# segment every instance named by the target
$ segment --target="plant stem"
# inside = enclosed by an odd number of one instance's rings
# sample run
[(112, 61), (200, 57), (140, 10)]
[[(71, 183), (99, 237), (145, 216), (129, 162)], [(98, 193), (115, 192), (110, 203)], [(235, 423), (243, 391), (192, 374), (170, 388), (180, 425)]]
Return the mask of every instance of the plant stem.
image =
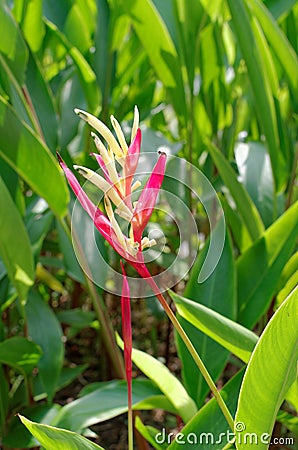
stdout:
[(146, 280), (152, 289), (165, 311), (179, 335), (185, 344), (196, 364), (203, 376), (210, 389), (214, 396), (223, 414), (226, 419), (228, 424), (232, 431), (234, 431), (234, 421), (228, 408), (216, 386), (211, 377), (208, 371), (189, 338), (178, 320), (154, 281), (152, 277), (146, 278)]
[(133, 415), (132, 404), (128, 405), (128, 450), (133, 450)]

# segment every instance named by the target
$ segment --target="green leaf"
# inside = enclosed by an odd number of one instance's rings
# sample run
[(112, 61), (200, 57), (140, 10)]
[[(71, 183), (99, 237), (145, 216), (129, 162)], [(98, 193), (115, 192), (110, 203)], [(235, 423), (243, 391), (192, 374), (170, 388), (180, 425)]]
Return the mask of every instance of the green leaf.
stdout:
[(298, 284), (298, 252), (295, 252), (285, 265), (283, 270), (280, 276), (280, 279), (277, 288), (278, 293), (276, 297), (276, 306), (278, 307), (292, 291)]
[(204, 306), (191, 300), (182, 297), (171, 292), (170, 294), (177, 308), (179, 314), (199, 329), (245, 362), (248, 362), (252, 351), (258, 339), (258, 338), (254, 333), (235, 322)]
[(40, 443), (46, 450), (99, 450), (99, 449), (103, 450), (103, 448), (83, 437), (73, 432), (57, 428), (47, 425), (39, 424), (31, 421), (20, 415), (19, 416), (21, 421), (32, 434)]
[(238, 258), (237, 262), (238, 284), (239, 320), (241, 324), (249, 328), (253, 327), (263, 313), (265, 313), (269, 305), (279, 280), (280, 275), (285, 265), (292, 253), (297, 238), (298, 224), (297, 220), (298, 210), (298, 202), (296, 202), (277, 220), (264, 233), (247, 251)]
[(24, 76), (26, 68), (28, 52), (27, 48), (20, 31), (9, 9), (4, 1), (1, 1), (0, 14), (0, 24), (2, 37), (0, 41), (0, 52), (4, 54), (7, 62), (18, 81), (22, 85), (24, 80)]
[(296, 0), (265, 0), (264, 2), (265, 6), (269, 9), (272, 15), (276, 20), (280, 18), (282, 16), (287, 13), (292, 9), (296, 2)]
[(77, 69), (78, 75), (80, 79), (82, 88), (85, 94), (88, 105), (88, 111), (91, 113), (95, 113), (99, 110), (100, 104), (100, 95), (99, 90), (97, 84), (96, 76), (93, 70), (87, 61), (77, 48), (70, 43), (67, 39), (65, 35), (59, 31), (57, 27), (52, 23), (46, 20), (46, 24), (50, 31), (65, 48), (68, 52), (70, 57), (72, 58), (73, 62)]
[[(277, 413), (280, 406), (283, 401), (288, 390), (294, 381), (296, 376), (298, 353), (298, 330), (297, 326), (298, 312), (298, 287), (279, 308), (265, 329), (258, 342), (249, 361), (240, 392), (237, 411), (235, 421), (245, 425), (245, 433), (254, 433), (259, 437), (267, 435), (267, 440), (258, 440), (258, 449), (267, 449)], [(241, 432), (236, 433), (237, 450), (241, 450), (251, 448), (251, 444), (241, 439)]]
[(54, 97), (43, 75), (41, 66), (37, 59), (30, 53), (26, 75), (26, 87), (28, 90), (28, 94), (32, 103), (33, 108), (38, 121), (40, 135), (44, 137), (44, 139), (52, 153), (54, 153), (57, 147), (58, 135), (59, 133), (58, 120)]
[(246, 0), (262, 27), (262, 29), (270, 46), (273, 50), (287, 76), (292, 88), (292, 93), (297, 99), (298, 87), (298, 62), (297, 55), (279, 26), (275, 21), (268, 10), (260, 0)]
[[(179, 414), (185, 422), (191, 419), (197, 410), (196, 405), (182, 384), (169, 370), (165, 365), (152, 356), (142, 351), (133, 348), (132, 353), (132, 360), (137, 367), (150, 379), (154, 382), (170, 401), (174, 406)], [(117, 335), (117, 342), (120, 347), (123, 348), (123, 342)]]
[[(22, 448), (26, 449), (38, 446), (39, 444), (37, 440), (32, 436), (28, 429), (23, 426), (18, 417), (14, 415), (10, 418), (5, 434), (3, 438), (3, 444), (10, 448)], [(22, 413), (29, 419), (37, 422), (41, 422), (45, 424), (50, 425), (52, 421), (57, 414), (61, 406), (57, 404), (51, 405), (40, 404), (36, 405), (22, 409)]]
[(40, 48), (43, 42), (44, 37), (45, 33), (45, 27), (44, 23), (42, 19), (42, 0), (32, 0), (28, 2), (24, 2), (25, 6), (22, 16), (21, 25), (25, 38), (31, 48), (32, 52), (37, 52)]
[(32, 371), (37, 365), (40, 359), (42, 353), (40, 347), (33, 342), (21, 337), (16, 336), (8, 339), (0, 343), (0, 363), (8, 365), (13, 367), (20, 372), (25, 375), (29, 375)]
[[(198, 284), (198, 276), (206, 259), (209, 248), (208, 242), (202, 250), (201, 250), (193, 267), (184, 292), (184, 296), (207, 307), (212, 310), (232, 319), (236, 317), (236, 289), (235, 266), (231, 241), (229, 235), (226, 233), (224, 246), (220, 259), (213, 272), (205, 282)], [(213, 379), (217, 379), (225, 366), (229, 355), (229, 352), (213, 340), (182, 316), (179, 320), (181, 324), (207, 368)], [(185, 345), (177, 335), (178, 353), (182, 363), (182, 370), (184, 382), (190, 395), (193, 397), (198, 405), (201, 405), (210, 389), (205, 381), (202, 374), (198, 372), (194, 380), (194, 375), (197, 371), (197, 367)]]
[(5, 265), (10, 278), (14, 285), (22, 302), (25, 300), (28, 292), (29, 287), (34, 283), (34, 267), (33, 258), (29, 238), (25, 227), (19, 212), (12, 199), (1, 177), (0, 178), (0, 210), (6, 213), (1, 215), (0, 220), (0, 255)]
[[(205, 405), (200, 410), (192, 420), (180, 431), (181, 435), (179, 436), (178, 441), (174, 441), (168, 448), (168, 450), (177, 450), (182, 448), (185, 450), (192, 450), (195, 448), (202, 450), (224, 449), (226, 443), (232, 441), (233, 433), (228, 427), (227, 423), (214, 397)], [(243, 370), (241, 370), (222, 388), (220, 392), (230, 411), (233, 417), (236, 411), (238, 395), (243, 375)], [(160, 444), (164, 437), (161, 432), (158, 441)], [(182, 444), (183, 440), (186, 443)], [(164, 436), (167, 438), (170, 436)]]
[(266, 227), (267, 227), (275, 220), (275, 204), (274, 181), (269, 156), (265, 146), (259, 142), (238, 143), (235, 148), (235, 156), (238, 169), (241, 178), (241, 182), (254, 202), (259, 212)]
[(151, 0), (122, 0), (122, 6), (131, 19), (134, 28), (155, 70), (158, 77), (169, 91), (171, 95), (172, 102), (178, 114), (187, 114), (184, 93), (184, 89), (182, 80), (181, 67), (178, 57), (177, 52), (168, 30), (158, 11)]
[(262, 54), (257, 34), (260, 32), (261, 27), (253, 14), (246, 5), (245, 2), (239, 2), (235, 0), (227, 0), (232, 16), (232, 21), (235, 31), (243, 56), (245, 60), (254, 96), (256, 109), (259, 121), (265, 134), (270, 156), (275, 182), (277, 192), (284, 189), (287, 178), (287, 173), (285, 159), (280, 149), (280, 143), (277, 118), (274, 102), (274, 96), (270, 84), (269, 68), (262, 59)]
[(28, 184), (36, 193), (45, 199), (55, 214), (63, 217), (66, 213), (69, 195), (65, 180), (55, 159), (48, 149), (34, 132), (18, 118), (15, 112), (7, 103), (4, 99), (0, 97), (0, 154), (16, 171)]
[(256, 207), (249, 196), (242, 184), (237, 180), (237, 176), (227, 159), (224, 156), (211, 142), (207, 143), (209, 151), (223, 181), (230, 192), (237, 206), (238, 211), (241, 216), (246, 227), (253, 241), (257, 239), (262, 233), (264, 229), (264, 226)]
[(145, 426), (142, 422), (138, 415), (137, 417), (136, 415), (135, 422), (135, 427), (142, 436), (157, 450), (166, 450), (168, 447), (167, 443), (165, 443), (161, 445), (156, 442), (156, 436), (161, 433), (160, 432), (159, 430), (151, 426)]
[[(127, 411), (127, 386), (125, 381), (116, 380), (102, 384), (103, 386), (64, 406), (55, 420), (54, 425), (79, 432), (90, 426), (102, 421), (110, 419)], [(137, 379), (133, 381), (133, 406), (137, 408), (139, 403), (143, 402), (147, 399), (151, 399), (156, 396), (160, 396), (161, 392), (150, 380)]]
[(39, 371), (38, 375), (42, 382), (44, 389), (48, 396), (48, 400), (51, 401), (55, 393), (56, 387), (58, 383), (64, 358), (64, 346), (62, 340), (62, 330), (59, 322), (52, 310), (37, 293), (31, 292), (26, 305), (26, 313), (28, 325), (28, 331), (31, 338), (41, 347), (43, 354), (39, 362), (38, 367)]

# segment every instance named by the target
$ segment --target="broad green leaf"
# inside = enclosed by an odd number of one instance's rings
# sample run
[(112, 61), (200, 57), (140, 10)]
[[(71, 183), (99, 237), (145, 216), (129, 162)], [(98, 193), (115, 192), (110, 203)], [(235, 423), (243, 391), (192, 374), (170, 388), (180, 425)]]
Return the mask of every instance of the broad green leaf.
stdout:
[(74, 280), (78, 281), (83, 284), (85, 282), (82, 270), (79, 264), (74, 251), (70, 236), (67, 233), (65, 229), (59, 221), (57, 221), (56, 226), (58, 234), (59, 245), (62, 252), (65, 265), (68, 275), (74, 279)]
[(0, 178), (0, 211), (5, 212), (0, 215), (0, 255), (5, 265), (10, 278), (14, 285), (17, 291), (21, 301), (25, 301), (29, 287), (34, 283), (34, 265), (32, 252), (28, 235), (20, 214), (9, 193), (1, 177)]
[[(237, 411), (235, 421), (245, 425), (245, 433), (255, 433), (258, 438), (258, 449), (268, 449), (271, 435), (278, 410), (288, 390), (297, 376), (298, 344), (298, 330), (297, 326), (298, 314), (298, 287), (279, 308), (266, 327), (255, 348), (248, 364), (240, 392)], [(241, 439), (241, 432), (236, 433), (237, 450), (251, 449), (251, 443)], [(266, 434), (267, 438), (260, 441), (260, 437)]]
[(45, 27), (44, 23), (42, 19), (42, 0), (32, 0), (28, 2), (24, 2), (24, 11), (22, 11), (21, 26), (24, 36), (30, 47), (33, 52), (37, 52), (40, 48), (42, 44), (44, 38), (45, 32)]
[(99, 110), (100, 104), (100, 99), (99, 90), (97, 85), (96, 76), (93, 70), (87, 61), (77, 48), (70, 43), (67, 39), (65, 35), (59, 31), (57, 27), (52, 23), (46, 20), (46, 24), (49, 30), (65, 48), (72, 59), (75, 66), (76, 66), (79, 78), (80, 79), (82, 88), (85, 94), (88, 105), (88, 111), (91, 113), (95, 113)]
[[(228, 442), (231, 442), (233, 438), (233, 432), (229, 428), (227, 423), (216, 401), (213, 397), (207, 404), (202, 407), (196, 415), (180, 432), (182, 433), (168, 448), (168, 450), (177, 450), (182, 448), (186, 450), (192, 450), (195, 448), (202, 450), (222, 450)], [(237, 405), (237, 399), (243, 375), (243, 370), (241, 370), (222, 388), (220, 392), (232, 415), (234, 417)], [(167, 440), (170, 437), (164, 433), (158, 436), (160, 444), (164, 436)]]
[[(103, 384), (103, 386), (64, 406), (55, 420), (54, 425), (79, 432), (90, 426), (102, 421), (110, 419), (127, 411), (127, 386), (125, 381), (115, 380)], [(133, 381), (133, 406), (137, 408), (139, 403), (143, 401), (143, 407), (145, 401), (161, 395), (160, 390), (149, 380), (137, 379)]]
[(39, 424), (31, 421), (20, 415), (19, 417), (21, 421), (32, 434), (40, 443), (46, 450), (103, 450), (103, 448), (83, 437), (75, 433), (70, 431), (57, 428), (47, 425)]
[(258, 339), (258, 338), (254, 333), (235, 322), (210, 309), (205, 306), (188, 299), (182, 297), (177, 294), (171, 293), (171, 296), (177, 308), (178, 313), (184, 318), (210, 337), (233, 353), (245, 362), (248, 362), (252, 351)]
[[(23, 426), (18, 417), (14, 415), (9, 421), (3, 439), (3, 444), (10, 448), (22, 448), (26, 449), (38, 446), (39, 444), (37, 440), (32, 436), (28, 429)], [(61, 406), (57, 404), (51, 405), (40, 404), (36, 405), (27, 407), (22, 410), (22, 414), (23, 414), (28, 418), (33, 421), (40, 422), (49, 426), (57, 414)]]
[(270, 225), (276, 217), (275, 216), (275, 206), (274, 181), (269, 156), (265, 147), (262, 143), (256, 142), (250, 142), (246, 143), (240, 143), (236, 145), (235, 152), (235, 156), (239, 173), (241, 178), (241, 182), (254, 202), (259, 212), (266, 227)]
[(264, 226), (256, 207), (249, 196), (242, 184), (237, 180), (237, 176), (235, 172), (228, 161), (220, 151), (210, 142), (207, 144), (212, 158), (224, 183), (229, 190), (237, 206), (239, 212), (253, 241), (257, 239), (262, 233), (264, 229)]
[[(261, 52), (257, 37), (255, 34), (257, 26), (255, 17), (246, 6), (245, 2), (239, 2), (235, 0), (227, 0), (232, 16), (232, 21), (239, 44), (242, 53), (246, 63), (250, 81), (254, 95), (256, 109), (259, 121), (265, 134), (270, 156), (275, 182), (277, 192), (284, 189), (287, 178), (286, 164), (283, 154), (280, 150), (280, 143), (276, 112), (274, 102), (274, 97), (270, 86), (268, 74), (268, 68), (262, 59)], [(250, 51), (253, 47), (254, 51)]]
[(292, 87), (292, 93), (297, 99), (298, 89), (298, 61), (297, 56), (294, 50), (291, 46), (285, 35), (275, 21), (268, 10), (260, 0), (246, 0), (261, 25), (265, 36), (280, 62)]
[[(202, 283), (198, 284), (198, 276), (205, 261), (209, 246), (208, 241), (204, 248), (200, 251), (192, 269), (190, 276), (183, 294), (186, 297), (212, 310), (232, 319), (236, 318), (236, 289), (235, 266), (231, 241), (228, 232), (225, 236), (225, 241), (222, 253), (218, 262), (212, 274)], [(229, 356), (229, 351), (228, 351), (201, 331), (182, 314), (182, 318), (178, 317), (181, 324), (204, 363), (213, 379), (216, 381), (226, 364)], [(209, 391), (209, 388), (202, 375), (198, 370), (190, 354), (185, 345), (176, 334), (179, 356), (182, 362), (182, 371), (184, 382), (190, 395), (196, 401), (197, 405), (201, 405)], [(193, 374), (198, 372), (195, 378)]]
[(45, 199), (55, 214), (59, 216), (65, 215), (68, 203), (69, 195), (67, 187), (58, 165), (50, 151), (33, 131), (19, 119), (13, 109), (7, 103), (4, 99), (0, 97), (0, 154), (16, 171), (28, 184), (32, 190)]
[[(182, 384), (169, 370), (165, 365), (152, 356), (142, 351), (133, 348), (132, 353), (132, 360), (137, 367), (150, 379), (154, 382), (170, 401), (174, 406), (179, 414), (185, 422), (191, 419), (197, 410), (196, 405)], [(119, 336), (117, 338), (118, 343), (123, 349), (123, 343)]]
[(2, 37), (0, 41), (0, 52), (4, 55), (9, 66), (20, 84), (22, 85), (26, 68), (28, 52), (27, 48), (20, 31), (5, 1), (1, 1), (0, 14), (0, 24)]
[(38, 365), (39, 370), (38, 375), (42, 382), (44, 389), (48, 396), (48, 400), (51, 401), (55, 393), (64, 359), (64, 346), (62, 340), (62, 330), (59, 322), (52, 310), (48, 305), (37, 293), (31, 292), (26, 305), (26, 314), (28, 325), (28, 331), (30, 336), (41, 348), (43, 353)]
[(42, 353), (40, 347), (33, 342), (25, 338), (15, 336), (4, 341), (0, 343), (0, 363), (8, 365), (14, 368), (18, 371), (25, 375), (29, 375), (32, 371), (37, 365), (40, 359)]
[(10, 67), (5, 60), (4, 56), (0, 54), (0, 84), (5, 93), (3, 96), (9, 98), (9, 102), (13, 108), (20, 120), (23, 120), (30, 127), (36, 132), (38, 133), (38, 127), (32, 112), (29, 107), (24, 94), (22, 90), (22, 85), (20, 85), (15, 75), (12, 71)]
[(183, 84), (182, 80), (181, 67), (178, 57), (177, 52), (168, 30), (158, 11), (151, 0), (122, 0), (123, 7), (131, 19), (134, 28), (150, 59), (151, 63), (155, 70), (159, 79), (170, 92), (173, 105), (179, 115), (186, 114), (186, 109)]
[(298, 213), (298, 202), (295, 202), (280, 218), (274, 222), (254, 244), (243, 254), (237, 259), (238, 287), (239, 317), (240, 323), (249, 328), (253, 327), (263, 313), (265, 313), (269, 305), (279, 280), (280, 274), (293, 251), (297, 237), (298, 227), (297, 217)]
[(30, 53), (26, 75), (26, 86), (39, 125), (39, 132), (45, 142), (53, 154), (57, 147), (58, 136), (59, 132), (57, 112), (54, 98), (49, 86), (46, 81), (43, 75), (41, 66), (38, 60)]

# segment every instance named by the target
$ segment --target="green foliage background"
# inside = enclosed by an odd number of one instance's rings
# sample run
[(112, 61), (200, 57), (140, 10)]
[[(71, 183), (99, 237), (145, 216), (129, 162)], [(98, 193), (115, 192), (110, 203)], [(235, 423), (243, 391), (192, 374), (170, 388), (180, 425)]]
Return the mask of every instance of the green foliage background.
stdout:
[[(236, 420), (244, 421), (251, 431), (272, 433), (277, 412), (286, 396), (286, 413), (278, 413), (284, 436), (298, 428), (293, 415), (298, 401), (294, 385), (297, 356), (297, 256), (297, 115), (298, 93), (297, 34), (298, 3), (293, 0), (96, 0), (5, 0), (0, 0), (0, 307), (2, 318), (0, 325), (0, 441), (4, 449), (34, 447), (37, 442), (14, 415), (18, 411), (32, 420), (86, 434), (89, 426), (126, 411), (125, 384), (112, 379), (113, 396), (100, 383), (81, 393), (81, 398), (64, 407), (54, 403), (55, 394), (85, 370), (86, 366), (67, 367), (64, 363), (63, 324), (68, 326), (72, 335), (88, 327), (98, 329), (116, 377), (123, 377), (123, 364), (101, 290), (93, 286), (78, 264), (70, 241), (69, 220), (73, 200), (54, 155), (57, 149), (69, 165), (74, 163), (96, 168), (88, 153), (94, 150), (88, 127), (81, 124), (73, 112), (74, 107), (85, 109), (108, 124), (111, 113), (129, 129), (135, 104), (140, 110), (144, 148), (154, 151), (164, 145), (197, 167), (207, 176), (218, 193), (224, 209), (227, 226), (226, 242), (221, 260), (213, 275), (202, 286), (196, 283), (204, 252), (200, 253), (185, 285), (183, 297), (174, 297), (181, 321), (214, 379), (221, 379), (227, 362), (233, 362), (230, 351), (248, 364), (242, 388), (240, 371), (225, 387), (227, 402)], [(199, 373), (194, 377), (193, 361), (178, 338), (177, 347), (182, 366), (182, 378), (176, 403), (170, 391), (142, 366), (142, 354), (133, 361), (149, 378), (136, 380), (134, 387), (135, 407), (146, 409), (160, 408), (183, 417), (184, 399), (194, 413), (194, 419), (185, 421), (188, 432), (197, 432), (227, 429), (213, 399), (202, 408), (209, 390)], [(203, 243), (208, 241), (205, 212), (188, 197), (189, 206), (199, 225)], [(54, 445), (42, 440), (43, 431), (24, 419), (25, 424), (47, 449)], [(146, 427), (138, 420), (138, 428), (155, 447), (154, 430)], [(113, 257), (99, 236), (99, 242), (107, 260), (113, 261)], [(72, 448), (84, 448), (84, 441), (75, 436)], [(71, 301), (78, 286), (82, 295), (77, 303)], [(169, 232), (169, 249), (173, 249), (176, 236)], [(61, 308), (60, 298), (67, 298), (69, 309)], [(85, 248), (88, 261), (93, 259), (92, 249)], [(270, 359), (272, 365), (262, 366), (262, 359)], [(82, 420), (74, 420), (79, 408)], [(273, 345), (279, 347), (279, 354), (272, 352)], [(252, 416), (250, 397), (255, 399)], [(271, 378), (270, 387), (265, 384), (266, 376)], [(264, 330), (252, 355), (258, 336)]]

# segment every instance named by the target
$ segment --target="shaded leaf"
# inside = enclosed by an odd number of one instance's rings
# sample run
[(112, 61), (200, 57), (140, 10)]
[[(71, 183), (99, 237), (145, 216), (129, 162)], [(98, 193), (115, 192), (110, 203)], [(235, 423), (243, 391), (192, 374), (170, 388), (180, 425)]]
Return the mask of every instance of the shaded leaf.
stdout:
[(245, 189), (237, 179), (236, 174), (228, 161), (220, 151), (210, 142), (208, 146), (211, 156), (218, 170), (223, 181), (229, 190), (237, 206), (237, 208), (250, 235), (253, 241), (258, 238), (264, 230), (264, 226), (256, 207)]
[[(235, 266), (232, 247), (229, 235), (226, 233), (224, 247), (218, 263), (213, 272), (203, 283), (198, 284), (198, 276), (205, 261), (209, 246), (208, 241), (204, 248), (200, 251), (192, 269), (191, 273), (184, 292), (184, 296), (190, 299), (194, 302), (199, 302), (199, 307), (204, 305), (208, 307), (208, 311), (215, 311), (226, 317), (232, 318), (236, 318), (236, 289)], [(196, 324), (189, 320), (189, 316), (182, 315), (182, 317), (178, 319), (204, 363), (213, 379), (217, 379), (222, 371), (227, 362), (229, 352), (196, 327)], [(195, 400), (198, 405), (202, 404), (209, 390), (202, 374), (198, 372), (194, 380), (194, 375), (198, 370), (194, 362), (185, 345), (178, 336), (176, 336), (179, 356), (182, 362), (182, 371), (184, 381), (189, 393)], [(178, 311), (179, 313), (178, 299), (176, 296)]]
[(16, 336), (8, 339), (0, 343), (0, 363), (8, 365), (13, 367), (20, 372), (25, 375), (29, 375), (32, 371), (37, 365), (40, 359), (42, 353), (40, 347), (33, 342), (25, 338)]
[(238, 287), (239, 317), (240, 323), (249, 328), (254, 326), (260, 317), (267, 309), (274, 293), (279, 280), (280, 273), (291, 255), (297, 238), (298, 226), (297, 218), (298, 210), (298, 202), (291, 206), (279, 219), (275, 221), (253, 245), (243, 254), (237, 259)]
[(48, 396), (49, 401), (51, 401), (55, 393), (64, 359), (64, 346), (62, 340), (62, 332), (60, 324), (52, 310), (37, 293), (31, 292), (26, 305), (26, 312), (28, 324), (28, 331), (33, 340), (41, 347), (43, 354), (39, 362), (38, 367), (39, 371), (38, 375), (42, 382), (44, 389)]
[(5, 265), (10, 278), (16, 289), (21, 301), (25, 301), (29, 287), (34, 283), (34, 267), (33, 258), (29, 238), (25, 227), (19, 212), (12, 199), (1, 177), (0, 178), (0, 210), (6, 213), (0, 215), (0, 255)]

